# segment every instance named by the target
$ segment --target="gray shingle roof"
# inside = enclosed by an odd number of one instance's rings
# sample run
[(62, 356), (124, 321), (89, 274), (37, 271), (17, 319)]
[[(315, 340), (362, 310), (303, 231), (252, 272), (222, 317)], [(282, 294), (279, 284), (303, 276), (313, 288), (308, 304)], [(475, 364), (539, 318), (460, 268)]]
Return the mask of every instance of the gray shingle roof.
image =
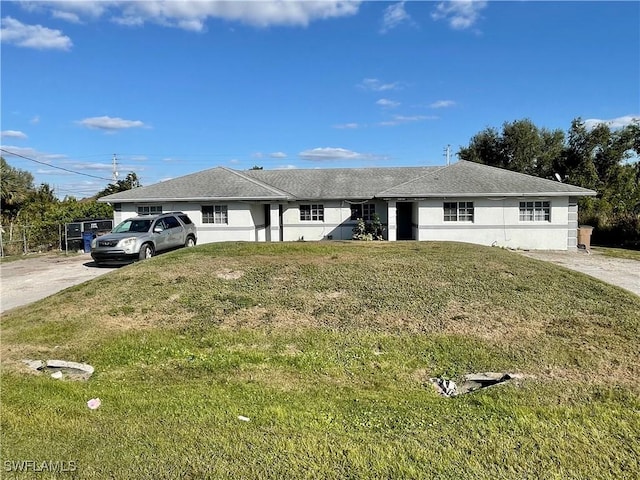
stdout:
[(235, 171), (222, 166), (159, 183), (102, 197), (101, 202), (140, 202), (177, 200), (194, 201), (263, 200), (267, 201), (345, 199), (443, 197), (488, 195), (499, 196), (521, 196), (526, 195), (549, 196), (572, 196), (595, 195), (594, 191), (566, 184), (466, 161), (460, 161), (449, 166), (376, 168), (263, 170)]
[(254, 178), (287, 192), (294, 198), (307, 200), (322, 199), (367, 199), (374, 198), (379, 192), (437, 170), (443, 167), (397, 167), (393, 168), (312, 169), (270, 170), (251, 170), (243, 173), (249, 177)]
[(575, 186), (507, 170), (467, 161), (459, 161), (451, 165), (378, 193), (377, 197), (388, 198), (411, 197), (474, 196), (483, 195), (506, 196), (539, 195), (537, 196), (596, 195), (595, 191)]
[(287, 199), (289, 195), (269, 185), (263, 183), (256, 179), (246, 177), (245, 173), (221, 167), (211, 169), (195, 173), (158, 183), (102, 197), (101, 201), (117, 202), (136, 201), (187, 200), (270, 200)]

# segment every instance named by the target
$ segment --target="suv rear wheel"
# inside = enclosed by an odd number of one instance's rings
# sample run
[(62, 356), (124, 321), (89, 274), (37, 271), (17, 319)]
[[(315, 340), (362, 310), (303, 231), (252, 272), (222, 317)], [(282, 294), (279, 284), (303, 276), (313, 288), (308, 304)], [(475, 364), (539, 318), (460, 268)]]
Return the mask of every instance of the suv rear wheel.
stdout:
[(152, 245), (148, 243), (145, 243), (145, 244), (141, 246), (139, 254), (139, 260), (143, 260), (151, 258), (154, 254), (154, 250)]

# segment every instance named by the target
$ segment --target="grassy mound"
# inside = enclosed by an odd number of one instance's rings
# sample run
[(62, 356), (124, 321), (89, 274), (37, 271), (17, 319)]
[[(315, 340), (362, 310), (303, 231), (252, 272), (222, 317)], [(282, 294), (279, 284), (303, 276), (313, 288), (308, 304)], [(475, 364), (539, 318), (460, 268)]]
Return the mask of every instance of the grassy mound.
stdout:
[[(2, 317), (2, 460), (72, 460), (77, 470), (62, 474), (87, 478), (630, 478), (639, 474), (640, 400), (640, 298), (589, 277), (500, 249), (450, 243), (322, 243), (216, 244), (178, 251), (121, 269)], [(525, 374), (523, 381), (449, 399), (438, 396), (428, 382), (430, 377), (458, 378), (467, 372), (505, 371)], [(87, 383), (56, 381), (42, 375), (25, 375), (21, 358), (60, 358), (91, 363), (97, 371)], [(85, 401), (99, 396), (104, 404), (91, 412)]]

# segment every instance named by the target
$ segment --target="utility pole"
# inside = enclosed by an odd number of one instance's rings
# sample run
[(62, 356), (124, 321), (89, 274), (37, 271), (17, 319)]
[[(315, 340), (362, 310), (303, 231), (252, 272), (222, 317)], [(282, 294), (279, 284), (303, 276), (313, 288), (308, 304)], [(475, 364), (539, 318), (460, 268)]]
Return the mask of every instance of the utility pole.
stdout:
[(444, 150), (444, 155), (446, 159), (446, 165), (449, 166), (450, 164), (450, 143)]
[(116, 183), (118, 179), (117, 162), (117, 158), (115, 153), (113, 154), (112, 165), (112, 173), (113, 183)]

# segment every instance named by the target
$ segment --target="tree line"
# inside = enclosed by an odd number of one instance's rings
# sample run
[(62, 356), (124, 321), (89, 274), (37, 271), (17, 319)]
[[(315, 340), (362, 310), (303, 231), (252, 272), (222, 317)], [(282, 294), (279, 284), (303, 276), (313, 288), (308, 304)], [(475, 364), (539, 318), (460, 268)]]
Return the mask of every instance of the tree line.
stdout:
[(603, 122), (590, 127), (582, 119), (576, 118), (566, 133), (559, 129), (551, 130), (536, 126), (529, 118), (503, 123), (501, 131), (490, 126), (472, 137), (468, 145), (459, 149), (458, 154), (460, 159), (481, 163), (540, 177), (563, 182), (597, 191), (597, 197), (582, 197), (579, 201), (579, 223), (594, 226), (592, 243), (607, 245), (640, 248), (640, 119), (620, 128), (613, 128)]

